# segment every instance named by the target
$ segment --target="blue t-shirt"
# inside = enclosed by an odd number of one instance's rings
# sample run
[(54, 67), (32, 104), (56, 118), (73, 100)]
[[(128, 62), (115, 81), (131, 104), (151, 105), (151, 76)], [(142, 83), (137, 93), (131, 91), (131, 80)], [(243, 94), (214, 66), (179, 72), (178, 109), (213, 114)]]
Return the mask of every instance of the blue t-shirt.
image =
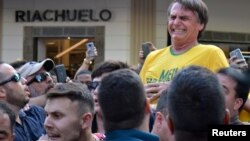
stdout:
[(106, 133), (106, 140), (104, 141), (159, 141), (159, 137), (155, 135), (149, 133), (134, 129), (129, 129), (131, 130), (118, 130), (110, 131)]
[(22, 123), (22, 125), (21, 126), (17, 121), (14, 129), (15, 137), (14, 141), (37, 141), (42, 134), (45, 134), (45, 130), (43, 124), (45, 120), (46, 117), (45, 112), (43, 108), (38, 106), (30, 106), (30, 109), (26, 111), (22, 110), (19, 111), (19, 116)]

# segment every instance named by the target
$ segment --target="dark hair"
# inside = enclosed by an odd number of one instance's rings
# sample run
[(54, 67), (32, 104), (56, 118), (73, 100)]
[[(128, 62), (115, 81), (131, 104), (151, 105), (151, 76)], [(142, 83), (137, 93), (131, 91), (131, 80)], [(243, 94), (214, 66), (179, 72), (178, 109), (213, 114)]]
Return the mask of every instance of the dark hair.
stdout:
[(142, 124), (145, 114), (146, 97), (145, 94), (144, 87), (138, 74), (129, 69), (123, 69), (112, 72), (103, 78), (99, 87), (98, 92), (98, 98), (101, 110), (102, 110), (104, 119), (104, 126), (106, 131), (121, 129), (130, 129), (135, 128)]
[(79, 83), (74, 82), (70, 83), (58, 83), (55, 87), (48, 91), (47, 95), (47, 99), (53, 99), (63, 97), (65, 97), (71, 100), (72, 101), (78, 101), (79, 103), (78, 109), (79, 115), (84, 113), (87, 112), (92, 112), (90, 113), (94, 114), (94, 102), (93, 98), (86, 85)]
[(215, 74), (206, 68), (198, 66), (190, 66), (185, 68), (175, 75), (169, 87), (168, 92), (168, 104), (169, 116), (173, 122), (175, 131), (180, 131), (188, 133), (194, 138), (203, 138), (207, 136), (208, 129), (208, 125), (219, 124), (224, 124), (225, 110), (225, 97), (221, 86)]
[(94, 69), (92, 73), (92, 79), (94, 78), (99, 77), (105, 73), (109, 73), (116, 70), (127, 68), (129, 68), (129, 65), (121, 61), (109, 60), (104, 62), (103, 62), (96, 67)]
[(91, 75), (93, 73), (91, 71), (87, 70), (83, 70), (79, 71), (79, 72), (75, 74), (74, 79), (77, 79), (78, 76), (83, 74), (87, 74)]
[(12, 133), (15, 125), (16, 117), (14, 112), (4, 103), (0, 102), (0, 114), (3, 113), (3, 114), (7, 114), (10, 120), (10, 122), (11, 128), (10, 126)]
[(198, 16), (200, 24), (204, 24), (204, 28), (200, 31), (198, 35), (198, 40), (201, 37), (202, 33), (205, 29), (208, 22), (208, 9), (205, 3), (201, 0), (173, 0), (173, 2), (169, 5), (168, 10), (168, 16), (170, 16), (171, 9), (174, 3), (178, 3), (182, 5), (184, 8), (192, 11)]
[(15, 69), (18, 69), (19, 68), (28, 62), (25, 60), (18, 60), (16, 61), (15, 61), (9, 64)]
[(229, 68), (223, 68), (218, 71), (218, 75), (219, 74), (225, 75), (233, 79), (237, 84), (235, 88), (235, 92), (236, 92), (235, 98), (242, 98), (243, 102), (244, 103), (240, 106), (239, 111), (241, 111), (244, 105), (248, 98), (249, 90), (249, 83), (247, 79), (245, 78), (248, 76), (243, 75), (245, 74), (241, 72), (241, 71), (231, 67), (227, 67)]
[(168, 101), (167, 103), (168, 95), (167, 90), (164, 90), (161, 95), (157, 103), (157, 104), (155, 112), (160, 112), (166, 116), (167, 116), (168, 112), (168, 107), (167, 109), (168, 105)]

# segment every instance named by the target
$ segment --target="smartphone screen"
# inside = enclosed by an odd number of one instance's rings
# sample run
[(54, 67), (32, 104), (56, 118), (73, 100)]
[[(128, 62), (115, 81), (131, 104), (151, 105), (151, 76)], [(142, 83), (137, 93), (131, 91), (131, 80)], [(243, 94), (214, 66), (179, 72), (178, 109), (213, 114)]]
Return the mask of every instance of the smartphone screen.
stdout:
[(144, 56), (143, 58), (145, 59), (150, 52), (150, 45), (146, 43), (145, 43), (143, 44), (142, 45), (142, 49)]
[(95, 53), (94, 43), (92, 42), (90, 42), (86, 44), (86, 46), (89, 51), (88, 54), (89, 52), (89, 56), (94, 57), (92, 56), (96, 56)]
[(230, 52), (230, 57), (235, 56), (239, 59), (244, 59), (244, 56), (242, 54), (240, 49), (238, 48)]

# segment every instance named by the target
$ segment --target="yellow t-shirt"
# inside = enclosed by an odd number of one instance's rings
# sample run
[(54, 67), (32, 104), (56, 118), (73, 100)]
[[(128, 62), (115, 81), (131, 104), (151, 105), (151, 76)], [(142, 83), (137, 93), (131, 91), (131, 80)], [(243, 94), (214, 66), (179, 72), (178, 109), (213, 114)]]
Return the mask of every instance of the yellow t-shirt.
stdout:
[(195, 46), (188, 50), (184, 53), (177, 55), (173, 54), (171, 50), (171, 46), (151, 52), (147, 57), (142, 68), (140, 72), (140, 76), (144, 84), (151, 83), (164, 82), (172, 80), (173, 76), (180, 70), (185, 67), (192, 65), (196, 65), (205, 67), (209, 69), (214, 72), (218, 71), (221, 68), (228, 67), (229, 65), (224, 53), (221, 49), (213, 45), (208, 45), (200, 44), (196, 46)]
[[(243, 122), (250, 122), (250, 113), (243, 109), (239, 114), (239, 119)], [(250, 100), (250, 93), (248, 96), (248, 100)]]

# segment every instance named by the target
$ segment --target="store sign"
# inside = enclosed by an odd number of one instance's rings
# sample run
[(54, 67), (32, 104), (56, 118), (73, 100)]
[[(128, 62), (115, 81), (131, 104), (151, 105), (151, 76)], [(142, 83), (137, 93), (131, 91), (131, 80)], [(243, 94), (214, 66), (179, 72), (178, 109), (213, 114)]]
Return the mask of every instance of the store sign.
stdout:
[(66, 10), (52, 10), (48, 9), (44, 11), (34, 10), (36, 11), (26, 10), (16, 10), (15, 13), (15, 21), (18, 22), (63, 22), (70, 22), (74, 21), (85, 22), (94, 22), (105, 21), (105, 22), (110, 20), (112, 16), (112, 14), (110, 10), (106, 9), (100, 10), (102, 11), (97, 12), (92, 9)]

